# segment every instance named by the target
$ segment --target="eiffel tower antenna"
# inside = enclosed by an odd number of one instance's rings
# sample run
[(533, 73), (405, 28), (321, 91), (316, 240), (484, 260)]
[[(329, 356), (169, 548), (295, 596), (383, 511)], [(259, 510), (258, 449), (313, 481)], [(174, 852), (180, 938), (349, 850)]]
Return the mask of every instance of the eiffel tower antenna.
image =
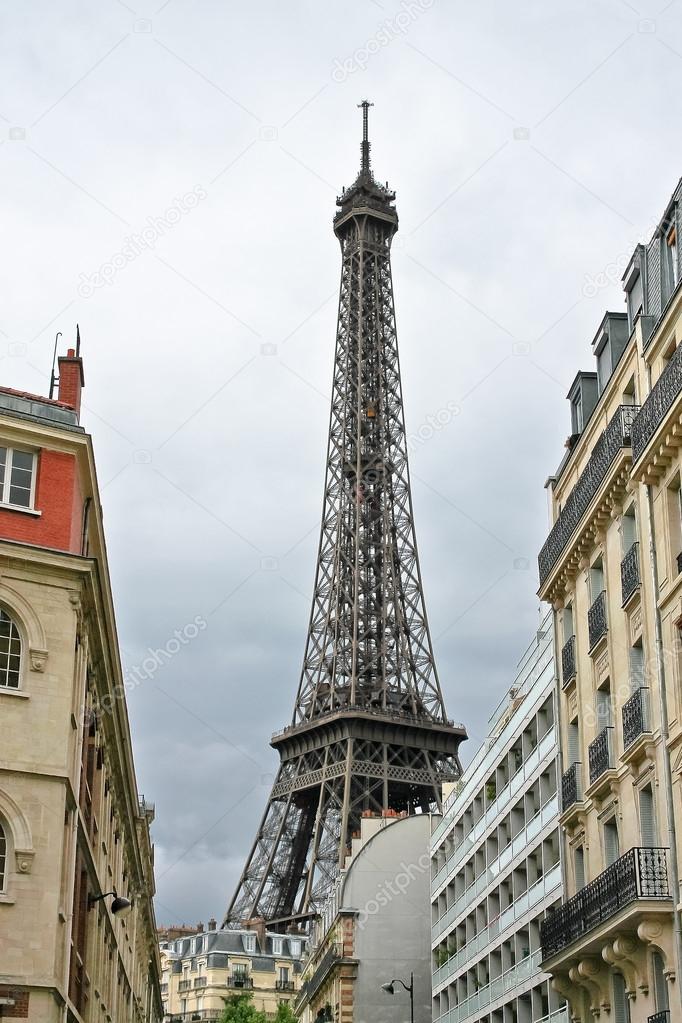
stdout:
[(448, 720), (434, 660), (423, 595), (413, 519), (389, 250), (398, 225), (394, 193), (374, 180), (370, 170), (367, 119), (369, 102), (364, 100), (361, 169), (353, 185), (339, 196), (333, 225), (343, 255), (322, 522), (312, 606), (300, 682), (290, 725), (272, 737), (271, 744), (280, 754), (280, 767), (262, 820), (223, 926), (240, 926), (259, 919), (278, 929), (303, 923), (319, 911), (345, 861), (363, 814), (427, 812), (440, 809), (441, 784), (460, 778), (459, 745), (467, 737), (464, 727)]
[(364, 100), (357, 106), (363, 109), (363, 136), (361, 146), (361, 175), (370, 175), (370, 145), (368, 135), (368, 115), (369, 107), (374, 105), (367, 100)]

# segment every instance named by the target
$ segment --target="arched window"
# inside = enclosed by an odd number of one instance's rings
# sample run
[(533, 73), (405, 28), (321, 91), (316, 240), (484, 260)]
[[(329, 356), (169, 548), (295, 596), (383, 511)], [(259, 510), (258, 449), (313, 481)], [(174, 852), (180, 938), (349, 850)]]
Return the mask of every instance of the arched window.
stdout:
[(7, 856), (7, 839), (5, 829), (2, 822), (0, 820), (0, 893), (5, 891), (6, 883), (6, 876), (7, 870), (6, 866)]
[(21, 651), (21, 638), (15, 622), (4, 610), (0, 608), (0, 686), (13, 689), (18, 689), (20, 684)]

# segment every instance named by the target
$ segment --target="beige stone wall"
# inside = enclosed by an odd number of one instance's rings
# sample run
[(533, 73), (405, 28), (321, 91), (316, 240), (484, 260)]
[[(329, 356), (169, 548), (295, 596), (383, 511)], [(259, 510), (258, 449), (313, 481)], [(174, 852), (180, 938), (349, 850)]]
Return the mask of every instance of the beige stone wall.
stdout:
[[(577, 668), (575, 680), (565, 680), (560, 692), (561, 732), (564, 772), (570, 765), (577, 724), (582, 798), (561, 813), (565, 835), (567, 899), (577, 892), (576, 849), (582, 849), (586, 883), (600, 876), (609, 864), (611, 827), (617, 826), (619, 854), (650, 844), (647, 823), (643, 816), (642, 789), (651, 790), (655, 814), (655, 846), (671, 847), (670, 820), (666, 800), (666, 745), (664, 738), (656, 622), (656, 601), (650, 554), (652, 538), (655, 542), (663, 645), (660, 654), (663, 664), (677, 820), (682, 821), (681, 760), (678, 750), (682, 746), (680, 646), (679, 624), (682, 614), (682, 575), (678, 572), (677, 556), (682, 550), (682, 530), (678, 490), (681, 462), (679, 445), (671, 439), (671, 424), (664, 424), (653, 454), (633, 469), (629, 450), (624, 450), (591, 505), (584, 524), (574, 536), (539, 592), (554, 604), (559, 657), (573, 622)], [(613, 973), (622, 974), (628, 990), (632, 1023), (643, 1023), (656, 1010), (652, 953), (662, 956), (671, 998), (680, 1007), (675, 978), (679, 966), (673, 937), (672, 902), (635, 907), (615, 935), (607, 923), (564, 952), (553, 971), (562, 992), (569, 998), (577, 1020), (592, 1021), (589, 1012), (612, 1000)], [(634, 337), (609, 383), (551, 498), (555, 518), (587, 463), (598, 435), (623, 401), (627, 385), (634, 380), (639, 405), (643, 403), (669, 356), (674, 339), (682, 334), (682, 296), (678, 295), (645, 352), (638, 321)], [(636, 741), (626, 746), (623, 730), (623, 705), (632, 698), (633, 646), (642, 646), (642, 685), (648, 707), (648, 724)], [(639, 545), (639, 586), (623, 606), (621, 576), (626, 513), (634, 513)], [(588, 614), (595, 597), (593, 570), (599, 562), (603, 570), (608, 626), (606, 635), (590, 650)], [(612, 759), (610, 768), (592, 782), (589, 775), (589, 747), (607, 724), (611, 725)], [(650, 532), (647, 484), (653, 486), (654, 534)], [(599, 690), (610, 689), (610, 717), (605, 717), (606, 700)], [(679, 900), (679, 880), (671, 878), (675, 899)], [(678, 397), (675, 421), (681, 419), (682, 399)], [(682, 850), (679, 833), (675, 840), (678, 858)]]
[[(7, 877), (0, 898), (0, 989), (6, 989), (17, 1005), (4, 1007), (3, 1018), (22, 1018), (41, 1023), (71, 1019), (85, 1023), (157, 1021), (161, 1011), (155, 927), (151, 899), (153, 892), (152, 848), (148, 833), (150, 815), (139, 807), (124, 700), (108, 700), (121, 676), (99, 514), (91, 517), (91, 552), (101, 555), (97, 561), (0, 541), (0, 606), (15, 620), (22, 639), (22, 678), (18, 692), (0, 686), (0, 712), (4, 736), (0, 749), (0, 820), (8, 838)], [(70, 952), (80, 910), (74, 903), (74, 890), (81, 868), (85, 879), (80, 905), (82, 942), (81, 999), (74, 998), (74, 959)], [(89, 438), (71, 434), (62, 444), (75, 447), (85, 486), (98, 509)], [(87, 909), (87, 898), (115, 888), (135, 902), (132, 913), (124, 920), (111, 916), (108, 898)], [(83, 741), (93, 711), (91, 791), (84, 796)], [(43, 437), (28, 423), (31, 443), (55, 443), (53, 436)]]

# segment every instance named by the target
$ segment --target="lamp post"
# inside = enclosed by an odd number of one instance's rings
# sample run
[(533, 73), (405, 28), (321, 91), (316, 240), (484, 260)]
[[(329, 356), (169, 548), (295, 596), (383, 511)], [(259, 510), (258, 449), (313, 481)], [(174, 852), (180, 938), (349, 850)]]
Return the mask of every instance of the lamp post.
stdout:
[(97, 896), (90, 895), (88, 899), (88, 909), (92, 908), (94, 904), (110, 896), (113, 896), (110, 908), (112, 914), (119, 917), (126, 917), (132, 908), (132, 904), (131, 900), (117, 894), (115, 890), (101, 894)]
[(381, 986), (383, 990), (390, 994), (394, 994), (395, 992), (394, 985), (399, 982), (410, 995), (410, 1023), (414, 1023), (414, 976), (412, 971), (410, 974), (410, 983), (408, 986), (401, 978), (395, 978), (391, 981), (383, 984)]

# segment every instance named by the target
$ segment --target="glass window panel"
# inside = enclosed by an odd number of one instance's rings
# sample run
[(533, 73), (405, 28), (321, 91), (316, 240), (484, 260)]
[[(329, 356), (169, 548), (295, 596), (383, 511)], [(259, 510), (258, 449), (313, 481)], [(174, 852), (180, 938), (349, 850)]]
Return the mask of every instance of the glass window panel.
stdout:
[(17, 486), (30, 489), (31, 483), (31, 477), (32, 475), (31, 471), (26, 469), (13, 467), (11, 474), (11, 484)]
[(21, 653), (21, 640), (15, 624), (4, 610), (0, 610), (0, 686), (18, 689), (20, 680)]
[(10, 492), (9, 503), (25, 507), (30, 507), (30, 489), (25, 489), (13, 486), (10, 486)]
[(28, 471), (32, 471), (34, 456), (32, 452), (27, 452), (14, 449), (13, 452), (12, 461), (13, 469), (19, 469)]

